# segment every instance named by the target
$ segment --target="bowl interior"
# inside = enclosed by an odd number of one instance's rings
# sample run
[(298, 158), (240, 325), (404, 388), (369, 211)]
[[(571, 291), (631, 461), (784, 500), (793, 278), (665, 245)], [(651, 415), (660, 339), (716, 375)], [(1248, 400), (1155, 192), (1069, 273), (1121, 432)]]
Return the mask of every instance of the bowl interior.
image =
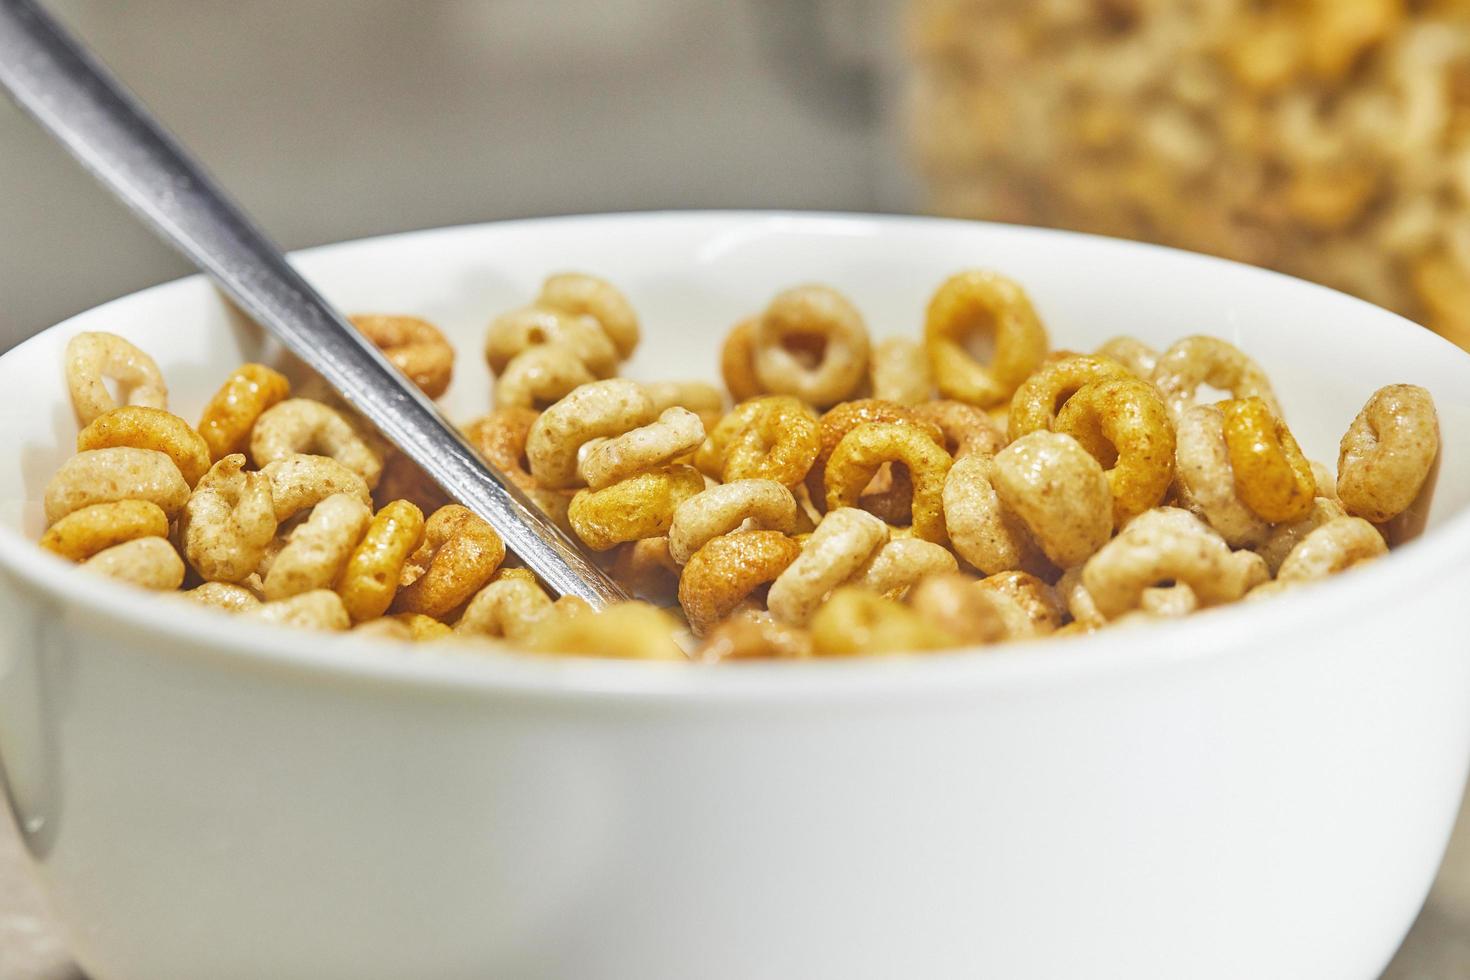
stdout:
[[(300, 267), (331, 301), (347, 312), (402, 312), (426, 317), (446, 331), (460, 352), (446, 406), (451, 417), (464, 421), (487, 410), (490, 384), (479, 350), (490, 316), (529, 301), (548, 272), (583, 269), (609, 278), (627, 293), (641, 315), (645, 339), (624, 372), (637, 379), (717, 379), (718, 345), (733, 322), (760, 309), (778, 289), (801, 282), (826, 282), (852, 297), (876, 336), (919, 336), (926, 302), (942, 278), (964, 267), (985, 266), (1012, 276), (1027, 288), (1057, 347), (1086, 351), (1115, 334), (1132, 334), (1160, 348), (1191, 332), (1216, 334), (1242, 347), (1269, 371), (1294, 432), (1310, 456), (1335, 467), (1338, 439), (1371, 392), (1389, 382), (1411, 382), (1430, 388), (1440, 409), (1444, 448), (1427, 524), (1438, 526), (1470, 502), (1470, 356), (1405, 320), (1344, 295), (1260, 270), (1150, 246), (1048, 231), (928, 219), (796, 214), (696, 213), (546, 219), (406, 234), (309, 250), (298, 257)], [(228, 372), (244, 360), (279, 360), (280, 349), (197, 276), (130, 296), (69, 319), (0, 357), (0, 441), (18, 455), (20, 466), (0, 467), (0, 528), (34, 538), (42, 529), (40, 499), (50, 475), (71, 453), (76, 431), (62, 376), (61, 353), (69, 337), (86, 329), (119, 332), (155, 357), (169, 382), (171, 409), (192, 420)]]

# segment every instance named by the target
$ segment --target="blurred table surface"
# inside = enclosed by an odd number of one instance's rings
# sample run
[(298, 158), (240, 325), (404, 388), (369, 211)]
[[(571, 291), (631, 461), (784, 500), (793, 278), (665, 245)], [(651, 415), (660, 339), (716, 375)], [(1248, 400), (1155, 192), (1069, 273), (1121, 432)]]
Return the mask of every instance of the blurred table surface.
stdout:
[[(7, 809), (0, 806), (0, 911), (0, 977), (4, 980), (85, 980), (79, 969), (71, 962), (65, 943), (44, 904)], [(1457, 830), (1444, 865), (1427, 904), (1386, 974), (1383, 980), (1462, 980), (1470, 975), (1470, 804), (1463, 808)]]

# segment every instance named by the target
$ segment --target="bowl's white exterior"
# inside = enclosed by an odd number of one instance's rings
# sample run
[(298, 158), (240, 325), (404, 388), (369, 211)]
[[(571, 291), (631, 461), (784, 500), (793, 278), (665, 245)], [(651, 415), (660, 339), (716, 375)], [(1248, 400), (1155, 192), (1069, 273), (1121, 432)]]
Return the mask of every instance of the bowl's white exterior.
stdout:
[(197, 279), (158, 288), (84, 314), (0, 358), (0, 438), (21, 460), (0, 484), (0, 756), (12, 805), (81, 962), (99, 980), (211, 977), (889, 978), (893, 977), (1372, 978), (1389, 958), (1422, 901), (1447, 840), (1470, 757), (1470, 648), (1462, 613), (1470, 581), (1470, 358), (1390, 315), (1326, 290), (1215, 260), (1082, 236), (941, 221), (802, 215), (704, 214), (569, 219), (457, 229), (337, 246), (302, 256), (303, 269), (345, 308), (418, 312), (446, 325), (464, 351), (451, 409), (468, 416), (486, 403), (476, 351), (482, 321), (529, 296), (546, 271), (585, 267), (623, 284), (643, 313), (647, 337), (632, 374), (709, 376), (722, 330), (791, 281), (823, 280), (850, 293), (880, 333), (916, 330), (926, 294), (951, 270), (979, 263), (1014, 274), (1031, 290), (1059, 345), (1085, 349), (1120, 331), (1160, 343), (1186, 332), (1219, 332), (1255, 352), (1277, 380), (1295, 430), (1321, 459), (1373, 387), (1401, 379), (1430, 386), (1442, 409), (1446, 447), (1430, 535), (1370, 568), (1292, 598), (1157, 628), (1007, 651), (867, 662), (689, 668), (610, 662), (432, 654), (274, 629), (167, 604), (79, 576), (14, 533), (38, 531), (38, 492), (74, 434), (58, 370), (60, 346), (79, 329), (115, 329), (155, 353), (174, 387), (174, 408), (192, 416), (227, 369), (270, 350)]

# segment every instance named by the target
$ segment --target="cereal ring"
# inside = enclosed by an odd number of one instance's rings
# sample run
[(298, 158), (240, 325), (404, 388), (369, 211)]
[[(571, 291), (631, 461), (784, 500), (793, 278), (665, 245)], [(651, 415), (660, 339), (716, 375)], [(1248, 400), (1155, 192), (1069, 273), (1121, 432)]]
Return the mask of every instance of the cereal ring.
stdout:
[(129, 500), (144, 500), (156, 504), (171, 518), (179, 513), (189, 496), (189, 488), (176, 466), (167, 454), (153, 450), (125, 447), (81, 451), (66, 461), (48, 483), (44, 496), (44, 508), (48, 527), (73, 512), (95, 504)]
[(579, 273), (562, 273), (548, 277), (543, 284), (537, 303), (548, 307), (586, 316), (597, 322), (615, 346), (621, 358), (625, 359), (631, 356), (638, 344), (640, 337), (638, 318), (628, 299), (616, 287), (597, 277)]
[(820, 408), (848, 399), (864, 379), (869, 356), (868, 332), (860, 314), (843, 295), (825, 286), (807, 284), (778, 293), (757, 322), (753, 341), (755, 375), (764, 390), (798, 397)]
[(228, 612), (243, 612), (259, 607), (262, 601), (249, 589), (239, 585), (220, 582), (206, 582), (195, 588), (181, 593), (182, 596), (200, 604)]
[(1267, 567), (1274, 576), (1289, 553), (1310, 533), (1329, 521), (1347, 516), (1346, 512), (1338, 502), (1326, 497), (1319, 496), (1314, 501), (1313, 506), (1306, 517), (1291, 523), (1279, 525), (1272, 529), (1267, 539), (1254, 550), (1267, 562)]
[(39, 541), (41, 547), (74, 562), (83, 561), (100, 552), (131, 540), (147, 537), (167, 538), (170, 520), (155, 503), (141, 500), (122, 500), (83, 507), (70, 513), (51, 526)]
[(259, 470), (270, 482), (277, 521), (282, 522), (336, 493), (351, 493), (366, 504), (371, 504), (371, 494), (365, 480), (357, 473), (330, 457), (304, 454), (295, 454), (270, 463)]
[(936, 424), (941, 431), (944, 447), (956, 461), (965, 456), (976, 454), (993, 455), (1005, 447), (1007, 440), (1004, 430), (996, 425), (985, 410), (955, 400), (937, 400), (915, 406), (913, 410), (918, 419)]
[(89, 425), (97, 416), (118, 407), (104, 380), (110, 378), (119, 383), (125, 404), (167, 409), (167, 387), (154, 359), (121, 337), (106, 332), (85, 332), (76, 335), (68, 342), (64, 356), (65, 374), (74, 411), (81, 425)]
[(138, 538), (104, 549), (81, 563), (79, 567), (86, 571), (99, 574), (143, 588), (158, 591), (173, 591), (181, 586), (185, 573), (184, 563), (166, 538), (159, 536)]
[(336, 588), (352, 621), (358, 623), (381, 616), (387, 611), (398, 588), (405, 564), (423, 543), (425, 523), (422, 511), (408, 500), (396, 500), (383, 507), (372, 519), (362, 537), (345, 562)]
[(362, 477), (370, 490), (377, 485), (383, 466), (383, 456), (364, 439), (347, 419), (325, 404), (307, 399), (295, 398), (283, 401), (264, 412), (257, 420), (250, 438), (251, 457), (256, 466), (261, 468), (294, 455), (307, 454), (330, 457)]
[(1022, 437), (995, 456), (991, 479), (1002, 504), (1020, 518), (1048, 558), (1062, 568), (1084, 561), (1109, 540), (1113, 527), (1113, 502), (1110, 486), (1100, 464), (1071, 436), (1038, 430)]
[(1329, 520), (1305, 536), (1281, 563), (1276, 581), (1291, 583), (1312, 581), (1328, 577), (1385, 554), (1388, 549), (1381, 533), (1370, 522), (1358, 517), (1349, 516)]
[(975, 583), (973, 587), (991, 598), (1005, 626), (1007, 638), (1012, 640), (1043, 636), (1052, 633), (1061, 626), (1066, 608), (1056, 590), (1036, 576), (1022, 571), (1011, 570), (989, 576)]
[(812, 618), (810, 627), (814, 654), (818, 656), (847, 656), (918, 652), (956, 647), (964, 642), (908, 607), (859, 587), (838, 588)]
[(1234, 399), (1260, 398), (1275, 417), (1283, 416), (1267, 375), (1254, 361), (1233, 345), (1214, 337), (1196, 335), (1178, 341), (1160, 356), (1150, 379), (1161, 393), (1171, 417), (1177, 419), (1195, 403), (1200, 384), (1231, 393)]
[(245, 457), (241, 454), (231, 454), (218, 461), (200, 481), (186, 503), (179, 520), (179, 538), (189, 562), (207, 582), (241, 583), (259, 567), (276, 534), (278, 523), (270, 478), (265, 473), (244, 473)]
[[(925, 322), (925, 345), (935, 380), (941, 396), (981, 407), (996, 406), (1010, 398), (1021, 383), (1039, 367), (1048, 347), (1047, 334), (1021, 285), (990, 271), (974, 270), (955, 274), (938, 288), (927, 308)], [(988, 366), (979, 363), (971, 353), (967, 342), (977, 333), (993, 337), (994, 353)]]
[(209, 448), (200, 435), (182, 419), (164, 410), (140, 406), (125, 406), (100, 414), (80, 432), (77, 438), (77, 451), (124, 447), (154, 450), (165, 453), (174, 461), (187, 485), (192, 488), (210, 467)]
[(812, 639), (807, 630), (778, 623), (766, 612), (755, 610), (743, 610), (729, 617), (705, 635), (695, 658), (707, 664), (739, 659), (806, 659), (812, 657)]
[(826, 506), (829, 511), (856, 505), (862, 493), (883, 463), (903, 463), (912, 483), (912, 518), (914, 533), (928, 541), (943, 543), (948, 540), (944, 525), (943, 494), (945, 479), (952, 463), (950, 457), (936, 442), (912, 424), (890, 423), (865, 423), (854, 428), (837, 444), (828, 460), (825, 473)]
[(603, 489), (578, 491), (568, 507), (568, 519), (574, 532), (586, 545), (596, 551), (605, 551), (620, 543), (668, 534), (675, 508), (682, 502), (705, 489), (704, 477), (693, 466), (675, 465), (639, 474)]
[(285, 376), (261, 364), (247, 363), (237, 369), (208, 402), (201, 416), (198, 431), (208, 447), (211, 462), (216, 462), (228, 454), (247, 452), (251, 429), (261, 414), (290, 395), (290, 384)]
[(1428, 391), (1414, 385), (1390, 385), (1376, 391), (1355, 419), (1342, 439), (1338, 467), (1338, 494), (1349, 514), (1382, 524), (1407, 510), (1420, 494), (1429, 477), (1439, 449), (1440, 435), (1435, 405)]
[(1069, 399), (1084, 387), (1095, 382), (1130, 377), (1125, 367), (1109, 358), (1093, 355), (1075, 355), (1045, 364), (1018, 387), (1011, 401), (1007, 422), (1009, 439), (1013, 441), (1032, 432), (1054, 430), (1058, 413)]
[(677, 382), (665, 381), (644, 383), (643, 387), (653, 403), (655, 411), (660, 414), (672, 407), (684, 408), (698, 415), (706, 429), (712, 428), (724, 414), (725, 404), (723, 395), (714, 387), (704, 382), (690, 381)]
[(463, 506), (451, 503), (433, 513), (426, 522), (424, 542), (405, 566), (400, 589), (390, 607), (395, 612), (419, 613), (437, 618), (449, 613), (472, 596), (488, 582), (505, 558), (505, 544), (487, 522)]
[(1073, 621), (1088, 630), (1094, 630), (1107, 624), (1107, 618), (1098, 611), (1095, 602), (1082, 581), (1082, 566), (1075, 566), (1066, 570), (1056, 584), (1055, 591)]
[[(917, 426), (937, 444), (943, 445), (943, 433), (937, 424), (921, 419), (917, 410), (878, 399), (858, 399), (838, 404), (823, 414), (819, 421), (820, 448), (806, 476), (806, 485), (819, 509), (825, 509), (825, 471), (828, 460), (839, 442), (857, 426), (868, 423), (899, 423)], [(911, 483), (905, 470), (899, 465), (897, 475), (886, 464), (875, 477), (873, 483), (864, 489), (864, 509), (876, 510), (892, 504), (880, 498), (903, 495), (902, 506), (907, 507), (911, 496)], [(906, 515), (900, 519), (906, 523), (910, 518)], [(885, 479), (887, 484), (880, 489)]]
[(890, 537), (886, 523), (856, 508), (841, 507), (829, 511), (803, 546), (800, 553), (772, 584), (767, 599), (767, 606), (778, 621), (795, 625), (805, 625), (829, 593), (850, 579)]
[(643, 471), (663, 466), (697, 448), (705, 438), (704, 426), (698, 416), (684, 408), (672, 407), (667, 409), (654, 421), (611, 438), (590, 440), (579, 455), (578, 475), (592, 490), (600, 490)]
[(454, 350), (442, 332), (431, 323), (416, 317), (373, 314), (361, 314), (348, 317), (352, 325), (377, 347), (397, 369), (405, 375), (431, 399), (440, 398), (447, 390), (452, 380)]
[(1238, 497), (1257, 515), (1271, 523), (1288, 522), (1302, 519), (1310, 510), (1316, 494), (1315, 479), (1310, 466), (1286, 424), (1258, 397), (1224, 401), (1219, 406), (1224, 415), (1224, 434)]
[(567, 348), (559, 345), (543, 345), (528, 350), (515, 358), (495, 382), (492, 401), (497, 408), (515, 407), (536, 408), (551, 405), (565, 398), (580, 387), (596, 382), (596, 375)]
[(1139, 612), (1155, 618), (1177, 618), (1185, 616), (1198, 610), (1200, 601), (1188, 584), (1180, 583), (1169, 587), (1154, 587), (1143, 590), (1140, 601)]
[(993, 484), (995, 462), (993, 456), (976, 454), (958, 459), (948, 472), (943, 493), (943, 500), (946, 528), (952, 546), (961, 558), (985, 574), (992, 574), (1011, 569), (1045, 572), (1050, 564), (1034, 542), (1020, 519), (1002, 504)]
[(453, 631), (459, 635), (502, 637), (514, 643), (525, 643), (541, 620), (552, 614), (553, 601), (532, 577), (506, 574), (520, 569), (501, 569), (493, 580), (479, 591), (469, 603)]
[(801, 553), (801, 547), (796, 541), (777, 531), (740, 531), (712, 538), (688, 559), (681, 574), (678, 592), (679, 600), (695, 634), (701, 636), (732, 613), (760, 587), (775, 581)]
[(680, 503), (674, 512), (668, 535), (668, 554), (679, 565), (686, 564), (691, 556), (713, 538), (741, 528), (771, 530), (789, 534), (797, 530), (797, 503), (790, 490), (775, 481), (755, 479), (735, 481), (709, 488)]
[(674, 638), (678, 625), (672, 617), (647, 603), (630, 601), (616, 604), (595, 612), (589, 611), (570, 616), (561, 615), (546, 617), (531, 635), (526, 648), (534, 652), (682, 662), (688, 659)]
[(976, 580), (957, 572), (927, 576), (913, 588), (908, 601), (911, 608), (925, 621), (954, 636), (966, 644), (982, 645), (998, 642), (1006, 638), (1009, 628), (1005, 617), (993, 594), (979, 589)]
[(1271, 526), (1242, 502), (1237, 492), (1236, 482), (1224, 433), (1225, 417), (1222, 409), (1213, 405), (1198, 405), (1188, 408), (1177, 420), (1175, 461), (1176, 487), (1180, 504), (1208, 523), (1233, 548), (1257, 546), (1267, 539)]
[(1153, 348), (1136, 338), (1129, 336), (1115, 336), (1102, 344), (1096, 351), (1097, 355), (1107, 357), (1121, 364), (1135, 377), (1147, 381), (1151, 378), (1158, 362), (1159, 354)]
[(616, 550), (611, 574), (634, 595), (661, 604), (672, 602), (676, 596), (681, 567), (670, 555), (668, 536), (659, 536), (626, 543)]
[(817, 456), (819, 447), (819, 427), (809, 410), (798, 400), (789, 396), (768, 396), (741, 403), (731, 410), (709, 434), (696, 455), (696, 463), (702, 471), (727, 482), (743, 479), (770, 479), (792, 488), (804, 479)]
[(652, 401), (640, 385), (625, 379), (608, 379), (581, 386), (543, 412), (532, 426), (527, 439), (526, 450), (530, 471), (541, 487), (555, 489), (576, 486), (578, 455), (583, 445), (595, 438), (615, 436), (653, 421), (655, 417)]
[(1318, 497), (1325, 497), (1335, 501), (1339, 500), (1336, 487), (1336, 476), (1326, 464), (1312, 459), (1309, 463), (1316, 484)]
[(1162, 401), (1151, 384), (1131, 378), (1116, 378), (1086, 385), (1069, 398), (1056, 417), (1055, 431), (1072, 436), (1103, 466), (1113, 495), (1114, 527), (1120, 527), (1135, 516), (1158, 505), (1163, 500), (1173, 479), (1176, 444), (1174, 429)]
[(298, 628), (334, 631), (344, 631), (350, 628), (350, 620), (339, 596), (327, 588), (299, 594), (286, 599), (264, 603), (246, 611), (247, 615), (280, 625)]
[(1202, 608), (1236, 600), (1269, 576), (1263, 560), (1252, 552), (1232, 552), (1224, 540), (1191, 513), (1175, 508), (1158, 508), (1137, 517), (1087, 561), (1082, 571), (1082, 582), (1102, 615), (1111, 620), (1140, 607), (1144, 590), (1165, 582), (1185, 583), (1194, 591)]
[[(542, 489), (529, 470), (526, 455), (526, 446), (530, 430), (539, 414), (530, 408), (512, 407), (498, 409), (468, 425), (463, 432), (474, 448), (493, 466), (524, 491), (531, 500), (560, 526), (567, 528), (566, 512), (572, 495), (571, 491)], [(433, 510), (449, 501), (441, 495)], [(385, 472), (385, 482), (392, 471), (391, 465)]]
[(409, 627), (399, 620), (391, 617), (384, 617), (356, 623), (350, 630), (355, 636), (366, 636), (377, 639), (408, 643), (414, 642), (414, 637)]
[(767, 393), (755, 373), (755, 340), (758, 317), (750, 317), (738, 323), (729, 333), (722, 347), (720, 359), (721, 376), (733, 400), (738, 403), (750, 400)]
[(314, 507), (306, 521), (292, 530), (283, 548), (275, 555), (263, 580), (263, 589), (266, 600), (273, 601), (322, 588), (330, 588), (336, 581), (372, 519), (372, 511), (366, 504), (350, 494), (336, 494), (326, 498)]
[(918, 406), (929, 400), (933, 387), (927, 353), (922, 344), (906, 338), (889, 338), (874, 345), (869, 371), (871, 388), (876, 399), (906, 406)]
[(407, 456), (395, 450), (388, 453), (385, 458), (383, 472), (378, 485), (372, 492), (372, 498), (380, 507), (401, 499), (412, 503), (425, 513), (430, 513), (450, 502), (449, 498), (432, 478)]
[(519, 355), (538, 347), (556, 347), (567, 353), (597, 380), (613, 376), (621, 359), (617, 347), (594, 318), (542, 305), (531, 305), (503, 314), (491, 322), (483, 351), (493, 376), (500, 376)]
[(918, 538), (891, 539), (877, 549), (849, 580), (851, 584), (860, 585), (890, 598), (901, 599), (914, 585), (930, 576), (956, 572), (958, 567), (955, 555), (943, 546)]

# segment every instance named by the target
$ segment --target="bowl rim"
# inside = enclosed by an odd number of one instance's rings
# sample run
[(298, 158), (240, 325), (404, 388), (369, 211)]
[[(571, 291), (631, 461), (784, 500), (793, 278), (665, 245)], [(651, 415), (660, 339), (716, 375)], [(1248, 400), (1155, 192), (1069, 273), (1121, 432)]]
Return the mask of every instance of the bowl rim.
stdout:
[[(408, 687), (447, 693), (565, 699), (610, 698), (631, 704), (672, 699), (682, 703), (795, 702), (967, 694), (1063, 687), (1149, 671), (1190, 668), (1249, 651), (1264, 633), (1284, 637), (1311, 631), (1425, 585), (1439, 572), (1470, 560), (1470, 507), (1451, 515), (1431, 533), (1400, 546), (1384, 558), (1274, 603), (1234, 604), (1143, 629), (1110, 630), (1078, 638), (1049, 638), (935, 654), (782, 662), (736, 662), (705, 670), (697, 665), (575, 656), (542, 657), (513, 651), (437, 649), (347, 634), (330, 635), (234, 617), (222, 632), (220, 613), (185, 602), (139, 602), (136, 588), (97, 577), (80, 590), (77, 568), (10, 528), (0, 525), (0, 569), (31, 593), (21, 601), (46, 600), (62, 614), (114, 634), (153, 639), (155, 649), (183, 656), (223, 659), (232, 669), (283, 672), (324, 681)], [(1470, 355), (1397, 314), (1325, 286), (1225, 259), (1142, 242), (1053, 229), (923, 216), (787, 210), (677, 210), (566, 215), (453, 225), (342, 241), (291, 252), (293, 261), (342, 250), (494, 228), (513, 232), (517, 226), (558, 223), (708, 221), (713, 219), (810, 220), (902, 226), (975, 226), (1009, 234), (1091, 240), (1119, 250), (1170, 254), (1204, 266), (1215, 265), (1290, 281), (1292, 288), (1322, 292), (1372, 310), (1389, 325), (1425, 333), (1456, 358)], [(52, 332), (63, 332), (78, 318), (164, 292), (208, 283), (197, 273), (147, 288), (90, 308), (39, 332), (0, 356), (8, 357)]]

